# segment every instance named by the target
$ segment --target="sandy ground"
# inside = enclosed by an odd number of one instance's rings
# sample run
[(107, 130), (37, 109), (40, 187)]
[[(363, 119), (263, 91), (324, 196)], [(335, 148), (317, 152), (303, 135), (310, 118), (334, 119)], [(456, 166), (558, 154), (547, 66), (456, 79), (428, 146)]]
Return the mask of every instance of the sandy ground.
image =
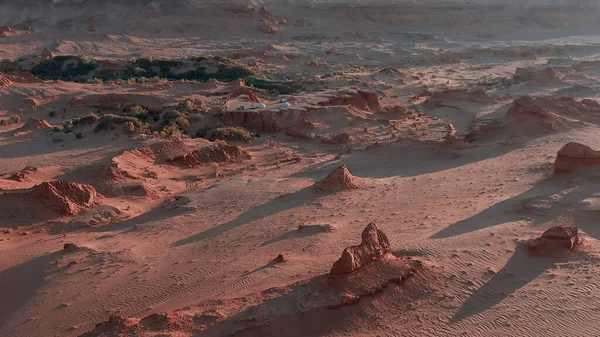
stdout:
[[(288, 96), (253, 90), (266, 108), (249, 111), (248, 96), (231, 97), (236, 86), (157, 80), (139, 84), (9, 80), (0, 82), (0, 119), (21, 118), (0, 128), (0, 336), (26, 337), (67, 336), (522, 336), (600, 336), (599, 317), (600, 202), (600, 177), (594, 167), (553, 174), (558, 150), (571, 141), (600, 150), (600, 38), (593, 34), (595, 8), (571, 12), (550, 6), (529, 8), (530, 20), (523, 19), (511, 5), (500, 11), (480, 5), (408, 5), (403, 13), (390, 4), (274, 3), (247, 13), (222, 3), (200, 6), (187, 14), (149, 8), (128, 14), (126, 22), (95, 13), (93, 30), (83, 18), (65, 22), (58, 8), (50, 17), (13, 5), (14, 16), (0, 15), (0, 22), (16, 28), (0, 41), (0, 59), (39, 55), (45, 47), (57, 55), (79, 54), (100, 59), (124, 60), (136, 57), (175, 58), (208, 54), (232, 57), (273, 79), (301, 79), (308, 83), (301, 91)], [(105, 113), (116, 111), (115, 93), (128, 103), (152, 106), (161, 111), (188, 99), (205, 101), (211, 109), (195, 117), (190, 129), (218, 123), (239, 123), (259, 134), (249, 143), (229, 140), (230, 148), (198, 138), (173, 139), (155, 132), (94, 131), (94, 126), (78, 126), (71, 134), (60, 130), (64, 121), (100, 110)], [(393, 256), (373, 262), (342, 279), (327, 275), (344, 248), (360, 243), (361, 231), (372, 221), (388, 236)], [(578, 226), (583, 243), (571, 251), (545, 256), (531, 256), (523, 243), (554, 226)], [(341, 164), (364, 181), (360, 188), (326, 193), (312, 186)], [(65, 189), (41, 190), (40, 184), (57, 180), (71, 182)], [(75, 198), (88, 185), (96, 191), (90, 204)], [(392, 281), (392, 276), (417, 264), (408, 277)], [(260, 31), (259, 24), (268, 21), (275, 33)], [(214, 146), (216, 150), (203, 158), (197, 153)], [(257, 110), (261, 123), (248, 122)], [(70, 206), (62, 215), (50, 209)], [(123, 9), (107, 7), (102, 10), (123, 13)], [(281, 253), (286, 262), (272, 261)], [(200, 12), (205, 20), (191, 19)], [(68, 242), (78, 247), (63, 249)]]

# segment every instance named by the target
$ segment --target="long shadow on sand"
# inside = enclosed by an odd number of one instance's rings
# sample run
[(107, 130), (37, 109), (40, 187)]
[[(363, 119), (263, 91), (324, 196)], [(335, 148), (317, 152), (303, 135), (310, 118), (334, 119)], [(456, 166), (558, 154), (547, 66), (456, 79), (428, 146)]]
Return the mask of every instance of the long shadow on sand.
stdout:
[(471, 148), (463, 149), (455, 149), (438, 144), (415, 141), (400, 141), (361, 151), (357, 151), (343, 157), (339, 160), (331, 161), (307, 168), (304, 172), (297, 173), (294, 177), (314, 179), (326, 175), (333, 168), (342, 165), (346, 165), (354, 175), (370, 178), (409, 177), (442, 171), (501, 156), (517, 148), (495, 144), (491, 146), (481, 145)]
[(315, 199), (319, 194), (310, 186), (294, 193), (283, 195), (272, 200), (264, 204), (251, 208), (233, 220), (223, 224), (219, 225), (197, 234), (173, 243), (173, 246), (182, 246), (202, 240), (214, 237), (222, 233), (256, 220), (260, 219), (288, 210), (307, 203)]
[(180, 201), (175, 201), (161, 204), (146, 212), (138, 216), (116, 224), (101, 226), (92, 229), (91, 232), (104, 232), (124, 230), (130, 229), (138, 225), (146, 224), (160, 221), (185, 214), (193, 210), (194, 208), (185, 206), (190, 200)]
[(269, 245), (288, 239), (308, 237), (316, 235), (322, 233), (326, 233), (331, 230), (325, 227), (320, 227), (314, 226), (309, 228), (305, 228), (301, 230), (294, 230), (283, 234), (277, 237), (267, 241), (261, 244), (261, 247)]
[[(19, 158), (43, 155), (51, 153), (56, 154), (61, 153), (66, 157), (71, 157), (75, 155), (70, 152), (76, 150), (90, 149), (87, 154), (93, 154), (100, 151), (99, 147), (114, 145), (105, 141), (105, 144), (98, 144), (98, 142), (84, 141), (77, 140), (74, 133), (68, 134), (56, 134), (54, 135), (50, 132), (39, 131), (30, 134), (15, 136), (13, 141), (2, 146), (2, 151), (1, 153), (3, 158)], [(5, 131), (0, 137), (13, 137), (11, 133)], [(57, 143), (53, 142), (53, 138), (60, 138), (64, 140)], [(27, 151), (22, 150), (27, 143)], [(78, 153), (77, 156), (83, 155)]]
[(595, 239), (600, 240), (600, 210), (585, 210), (575, 214), (574, 221), (575, 225), (582, 230), (587, 234)]
[(487, 282), (473, 293), (453, 317), (450, 322), (455, 323), (474, 315), (483, 312), (504, 300), (504, 299), (529, 283), (551, 268), (557, 263), (563, 262), (567, 260), (570, 256), (552, 257), (537, 257), (529, 255), (526, 247), (520, 246), (515, 251), (513, 255), (504, 267)]
[(11, 267), (0, 272), (0, 286), (2, 297), (0, 307), (0, 335), (4, 335), (2, 331), (7, 328), (5, 325), (10, 316), (26, 306), (28, 302), (32, 300), (36, 297), (38, 288), (43, 284), (43, 278), (58, 272), (64, 268), (53, 269), (52, 264), (55, 260), (61, 256), (63, 252), (57, 251), (58, 252), (49, 253), (15, 266)]
[(565, 189), (572, 188), (562, 199), (569, 199), (572, 201), (580, 200), (579, 190), (581, 186), (569, 186), (565, 181), (568, 176), (560, 176), (553, 177), (536, 185), (529, 190), (521, 194), (498, 203), (466, 219), (457, 222), (432, 235), (431, 238), (445, 238), (464, 234), (506, 223), (517, 221), (521, 220), (524, 215), (530, 217), (534, 220), (534, 224), (546, 221), (564, 212), (564, 209), (552, 207), (539, 212), (532, 210), (528, 210), (524, 203), (527, 199), (539, 197), (546, 197), (550, 195), (564, 191)]
[[(286, 303), (297, 303), (302, 296), (308, 296), (301, 290), (295, 288), (289, 293), (255, 306), (252, 306), (241, 312), (209, 327), (205, 331), (200, 331), (192, 336), (197, 337), (236, 336), (242, 337), (271, 336), (299, 337), (304, 336), (323, 336), (342, 331), (346, 333), (356, 322), (348, 317), (364, 315), (363, 311), (370, 302), (376, 300), (383, 295), (377, 294), (354, 305), (331, 309), (325, 307), (304, 311), (282, 313), (280, 308), (286, 308)], [(315, 284), (322, 280), (322, 277), (310, 282)]]

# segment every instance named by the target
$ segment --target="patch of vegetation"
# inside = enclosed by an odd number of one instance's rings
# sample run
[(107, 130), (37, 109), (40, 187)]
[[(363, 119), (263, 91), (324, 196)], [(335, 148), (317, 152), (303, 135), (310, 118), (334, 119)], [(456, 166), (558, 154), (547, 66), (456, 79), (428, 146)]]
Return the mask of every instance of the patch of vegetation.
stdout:
[[(213, 79), (227, 82), (239, 79), (243, 79), (254, 76), (254, 71), (234, 60), (218, 56), (189, 58), (188, 60), (156, 60), (145, 58), (136, 59), (124, 65), (122, 71), (105, 70), (94, 60), (85, 59), (79, 56), (61, 55), (48, 60), (41, 60), (30, 70), (34, 75), (44, 80), (60, 80), (90, 83), (102, 83), (106, 81), (126, 81), (130, 83), (144, 82), (149, 78), (163, 78), (169, 80), (184, 80), (207, 81)], [(0, 71), (8, 73), (13, 73), (24, 70), (17, 62), (1, 62)], [(216, 72), (208, 73), (207, 67), (216, 68)], [(187, 70), (190, 66), (193, 70)]]
[(250, 77), (245, 80), (247, 85), (252, 86), (258, 89), (271, 90), (275, 91), (279, 94), (284, 95), (288, 95), (303, 90), (303, 86), (298, 82), (292, 82), (294, 81), (287, 82), (283, 82), (271, 81), (254, 77)]
[(82, 81), (86, 81), (91, 72), (97, 68), (97, 63), (93, 60), (87, 60), (77, 56), (57, 56), (52, 59), (42, 61), (36, 65), (31, 69), (31, 73), (36, 76), (43, 79), (57, 80)]
[(181, 136), (182, 134), (182, 132), (177, 125), (173, 124), (169, 124), (171, 125), (164, 126), (161, 131), (161, 135), (166, 136), (164, 137)]
[(141, 121), (146, 121), (149, 119), (150, 115), (148, 108), (143, 106), (135, 105), (130, 105), (132, 106), (127, 106), (122, 108), (122, 111), (128, 115), (133, 117)]
[(101, 119), (99, 116), (92, 112), (86, 116), (81, 118), (75, 119), (73, 119), (73, 125), (82, 125), (84, 126), (93, 124), (97, 122)]
[(222, 126), (224, 127), (210, 128), (206, 127), (197, 131), (196, 136), (214, 141), (215, 140), (233, 140), (247, 142), (251, 142), (253, 138), (253, 134), (248, 130), (242, 127), (236, 126)]
[(190, 125), (188, 118), (188, 117), (189, 116), (184, 113), (177, 111), (170, 111), (163, 114), (163, 126), (174, 124), (181, 128), (184, 128)]
[(127, 134), (132, 134), (135, 132), (136, 128), (133, 122), (129, 121), (123, 124), (123, 131)]
[(177, 109), (179, 111), (192, 114), (205, 113), (210, 111), (210, 106), (207, 102), (199, 100), (194, 100), (186, 99), (186, 100), (178, 104)]
[(132, 122), (135, 127), (140, 127), (141, 125), (138, 119), (128, 116), (123, 116), (112, 114), (106, 114), (101, 117), (98, 124), (94, 130), (94, 132), (98, 132), (110, 129), (114, 129), (118, 125), (122, 125), (128, 122)]
[(22, 70), (20, 65), (19, 62), (12, 61), (8, 60), (2, 60), (4, 61), (0, 61), (0, 72), (7, 73), (13, 73), (18, 72)]
[[(128, 83), (132, 84), (143, 83), (152, 78), (171, 80), (210, 81), (219, 81), (228, 82), (243, 78), (247, 84), (259, 89), (269, 90), (281, 94), (291, 94), (303, 89), (299, 81), (272, 81), (257, 77), (253, 70), (235, 60), (220, 56), (200, 57), (192, 57), (180, 60), (157, 60), (146, 58), (141, 58), (122, 64), (122, 69), (118, 71), (103, 68), (102, 63), (95, 60), (71, 55), (62, 55), (46, 60), (39, 60), (30, 71), (36, 76), (45, 80), (60, 80), (87, 83), (101, 83), (109, 81), (115, 81), (120, 84)], [(0, 62), (0, 72), (15, 73), (19, 71), (27, 71), (17, 62)], [(216, 69), (209, 72), (208, 69)]]

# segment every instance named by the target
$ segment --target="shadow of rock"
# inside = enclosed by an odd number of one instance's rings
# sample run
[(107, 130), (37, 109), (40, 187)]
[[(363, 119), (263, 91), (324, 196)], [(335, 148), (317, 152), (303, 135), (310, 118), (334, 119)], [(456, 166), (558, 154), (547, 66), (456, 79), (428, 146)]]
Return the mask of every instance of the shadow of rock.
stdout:
[(58, 251), (44, 255), (34, 259), (6, 269), (0, 272), (0, 289), (2, 289), (2, 303), (0, 306), (0, 335), (3, 335), (2, 331), (5, 327), (5, 323), (10, 319), (12, 315), (23, 309), (27, 306), (28, 302), (33, 300), (37, 295), (38, 288), (42, 285), (44, 278), (55, 273), (59, 272), (64, 268), (57, 268), (52, 265), (54, 261), (63, 255), (63, 252)]
[[(468, 218), (455, 223), (434, 234), (431, 238), (445, 238), (464, 234), (506, 223), (522, 220), (524, 218), (531, 218), (534, 222), (534, 224), (543, 222), (555, 217), (565, 212), (565, 207), (559, 207), (581, 201), (584, 197), (583, 196), (581, 185), (577, 186), (570, 185), (566, 182), (565, 177), (553, 177), (536, 185), (529, 190), (521, 194), (498, 203)], [(549, 196), (567, 191), (566, 194), (561, 196), (559, 200), (554, 200)]]
[(318, 194), (313, 190), (312, 186), (296, 192), (278, 197), (264, 204), (251, 208), (233, 220), (184, 239), (175, 242), (172, 246), (181, 246), (217, 236), (217, 235), (253, 221), (267, 217), (299, 206), (310, 202), (315, 199)]
[(250, 307), (235, 315), (215, 323), (194, 335), (195, 337), (214, 336), (286, 336), (290, 337), (301, 336), (319, 336), (343, 329), (352, 323), (348, 318), (361, 312), (369, 301), (381, 295), (384, 290), (392, 284), (400, 286), (420, 272), (422, 265), (418, 260), (391, 257), (368, 264), (356, 272), (342, 275), (333, 275), (327, 274), (299, 282), (285, 288), (270, 289), (268, 293), (280, 295)]
[(513, 255), (504, 267), (487, 282), (473, 293), (453, 317), (450, 322), (454, 323), (487, 310), (501, 302), (507, 297), (511, 295), (534, 280), (546, 271), (554, 267), (556, 263), (564, 262), (570, 258), (576, 252), (570, 252), (563, 256), (543, 257), (539, 257), (528, 255), (527, 246), (523, 245), (518, 247)]

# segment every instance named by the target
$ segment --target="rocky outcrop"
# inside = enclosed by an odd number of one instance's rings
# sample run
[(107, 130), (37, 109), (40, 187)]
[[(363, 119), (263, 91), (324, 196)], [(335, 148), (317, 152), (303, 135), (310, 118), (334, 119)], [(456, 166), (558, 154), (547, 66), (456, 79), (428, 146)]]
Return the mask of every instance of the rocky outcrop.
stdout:
[(245, 81), (243, 79), (239, 79), (231, 84), (227, 89), (230, 93), (226, 96), (229, 98), (237, 97), (244, 94), (249, 102), (260, 102), (260, 99), (256, 96), (255, 96), (253, 92), (250, 88), (245, 85)]
[(162, 13), (161, 6), (158, 2), (154, 1), (152, 1), (144, 6), (143, 11), (144, 17), (147, 18), (155, 18), (160, 17), (161, 13)]
[(342, 165), (334, 169), (329, 173), (327, 177), (322, 180), (315, 183), (314, 188), (318, 191), (336, 192), (345, 190), (362, 188), (365, 184), (363, 178), (357, 177), (351, 174), (346, 166)]
[(359, 245), (349, 247), (344, 250), (340, 259), (335, 262), (330, 272), (332, 274), (346, 274), (355, 271), (365, 265), (381, 258), (386, 255), (391, 254), (391, 250), (389, 241), (387, 237), (382, 231), (378, 229), (375, 223), (370, 223), (363, 231), (361, 235), (362, 240)]
[(272, 25), (265, 22), (261, 23), (260, 23), (258, 27), (261, 32), (268, 34), (272, 34), (276, 33), (277, 29), (276, 27)]
[(138, 324), (134, 324), (132, 320), (113, 315), (109, 317), (107, 321), (96, 324), (94, 329), (79, 336), (81, 337), (95, 337), (118, 336), (134, 336), (139, 334), (143, 327)]
[(240, 159), (247, 159), (250, 157), (249, 153), (237, 146), (233, 146), (222, 142), (215, 142), (214, 144), (200, 148), (191, 152), (166, 158), (165, 161), (171, 163), (176, 163), (184, 165), (188, 167), (193, 167), (204, 164), (213, 163), (235, 162)]
[(38, 167), (28, 166), (23, 169), (17, 172), (13, 173), (10, 177), (10, 179), (17, 181), (22, 182), (30, 181), (31, 179), (30, 175), (38, 170), (37, 168)]
[(92, 107), (97, 109), (110, 110), (115, 110), (126, 106), (137, 105), (146, 107), (152, 111), (162, 111), (167, 104), (174, 101), (151, 95), (137, 94), (123, 94), (109, 93), (107, 94), (92, 94), (84, 96), (76, 96), (70, 103), (70, 105), (84, 107)]
[(32, 117), (28, 120), (26, 124), (19, 128), (15, 130), (15, 133), (20, 132), (25, 132), (41, 130), (50, 130), (53, 128), (51, 124), (49, 124), (46, 120)]
[(47, 49), (45, 49), (41, 52), (40, 57), (43, 60), (51, 59), (55, 57), (54, 53), (53, 53)]
[(13, 32), (13, 31), (10, 27), (6, 26), (2, 26), (1, 28), (0, 26), (0, 37), (8, 37), (12, 36)]
[(578, 234), (578, 228), (576, 227), (557, 226), (549, 229), (538, 238), (529, 242), (528, 247), (531, 253), (535, 255), (558, 253), (571, 250), (577, 245), (581, 243), (581, 239)]
[(559, 126), (583, 120), (589, 120), (600, 117), (600, 105), (593, 104), (594, 101), (586, 100), (579, 101), (572, 98), (565, 97), (557, 98), (546, 96), (528, 96), (517, 98), (509, 108), (506, 115), (507, 122), (516, 121), (520, 123), (528, 123), (545, 131), (551, 131), (556, 130)]
[[(14, 74), (8, 74), (0, 73), (0, 88), (8, 86), (14, 83), (40, 83), (43, 81), (28, 72), (19, 72)], [(27, 99), (38, 100), (33, 98), (29, 97)]]
[(338, 105), (353, 106), (363, 110), (372, 111), (378, 111), (381, 107), (376, 93), (360, 90), (348, 90), (350, 91), (341, 92), (330, 97), (326, 100), (318, 103), (319, 106), (333, 106)]
[(290, 128), (285, 131), (285, 135), (292, 137), (300, 139), (305, 139), (309, 140), (314, 138), (314, 133), (311, 133), (303, 130), (299, 128)]
[(558, 71), (552, 67), (547, 67), (540, 70), (529, 68), (517, 68), (513, 77), (517, 81), (527, 82), (534, 81), (533, 85), (534, 84), (541, 85), (557, 83), (561, 82), (562, 75)]
[(321, 138), (321, 142), (325, 144), (335, 145), (344, 144), (354, 141), (354, 137), (353, 137), (347, 133), (342, 133), (332, 136), (325, 136)]
[(0, 218), (7, 216), (18, 219), (37, 219), (39, 220), (53, 218), (57, 216), (63, 216), (76, 215), (91, 207), (95, 206), (98, 196), (96, 191), (93, 186), (89, 185), (75, 183), (62, 180), (45, 182), (26, 189), (0, 191)]
[(97, 197), (97, 193), (93, 186), (69, 182), (62, 180), (45, 182), (33, 187), (30, 192), (32, 198), (46, 207), (62, 215), (75, 215), (93, 206)]
[(448, 106), (452, 106), (456, 103), (462, 103), (466, 101), (482, 104), (487, 104), (494, 102), (494, 98), (490, 97), (485, 90), (478, 88), (472, 89), (454, 89), (435, 92), (425, 101), (425, 105), (431, 108)]
[(600, 151), (596, 151), (589, 147), (580, 143), (570, 142), (561, 148), (558, 152), (554, 165), (554, 174), (558, 173), (571, 172), (583, 168), (591, 166), (596, 166), (600, 165)]
[(223, 122), (228, 125), (240, 125), (250, 130), (258, 132), (276, 132), (281, 131), (282, 127), (278, 122), (276, 118), (276, 114), (281, 115), (281, 112), (253, 110), (233, 110), (223, 112)]

